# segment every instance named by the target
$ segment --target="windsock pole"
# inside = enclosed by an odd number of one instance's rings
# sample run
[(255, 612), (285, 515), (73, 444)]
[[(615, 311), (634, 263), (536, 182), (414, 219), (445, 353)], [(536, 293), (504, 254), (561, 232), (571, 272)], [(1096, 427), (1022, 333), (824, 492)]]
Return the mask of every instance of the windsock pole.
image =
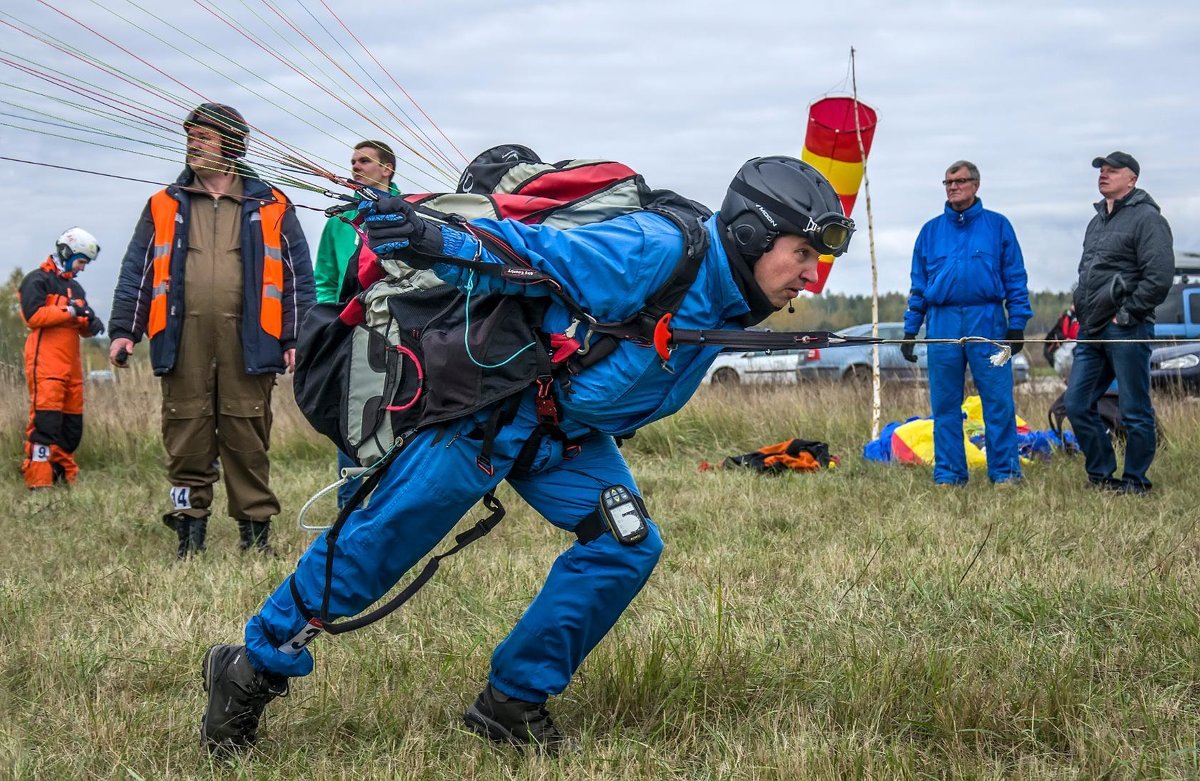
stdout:
[[(878, 279), (876, 255), (873, 228), (873, 219), (867, 167), (867, 157), (864, 145), (861, 123), (859, 118), (855, 62), (855, 49), (851, 47), (850, 55), (856, 136), (863, 167), (862, 186), (865, 198), (871, 268), (872, 306), (872, 337), (877, 339), (879, 318), (878, 303)], [(872, 417), (871, 440), (878, 438), (880, 432), (881, 412), (881, 398), (879, 352), (879, 347), (876, 343), (872, 348)]]

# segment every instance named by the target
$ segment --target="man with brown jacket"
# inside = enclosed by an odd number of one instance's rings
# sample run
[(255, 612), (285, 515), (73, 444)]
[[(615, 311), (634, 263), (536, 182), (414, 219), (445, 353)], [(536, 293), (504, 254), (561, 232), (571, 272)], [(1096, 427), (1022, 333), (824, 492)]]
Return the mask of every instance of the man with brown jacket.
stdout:
[(239, 522), (240, 547), (268, 553), (269, 520), (280, 511), (279, 501), (270, 488), (268, 449), (272, 417), (270, 402), (276, 374), (294, 369), (297, 326), (315, 297), (308, 248), (291, 204), (283, 193), (259, 179), (243, 161), (249, 129), (241, 114), (226, 105), (205, 103), (190, 113), (183, 123), (187, 136), (187, 166), (175, 184), (150, 197), (123, 261), (112, 310), (110, 360), (119, 367), (143, 335), (149, 336), (151, 360), (156, 375), (162, 376), (162, 421), (172, 507), (162, 520), (177, 532), (179, 558), (204, 550), (214, 484), (223, 468), (229, 515)]

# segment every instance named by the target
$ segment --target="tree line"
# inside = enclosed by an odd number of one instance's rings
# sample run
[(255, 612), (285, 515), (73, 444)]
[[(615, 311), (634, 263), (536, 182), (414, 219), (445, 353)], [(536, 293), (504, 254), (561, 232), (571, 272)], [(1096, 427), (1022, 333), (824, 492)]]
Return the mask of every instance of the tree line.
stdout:
[[(871, 299), (869, 295), (824, 293), (817, 296), (803, 295), (793, 303), (794, 313), (784, 310), (775, 314), (766, 321), (765, 325), (775, 330), (840, 330), (854, 325), (871, 322)], [(1031, 338), (1042, 337), (1070, 304), (1071, 296), (1070, 292), (1030, 291), (1030, 302), (1035, 314), (1027, 326), (1026, 333)], [(879, 296), (879, 322), (901, 321), (907, 306), (907, 293), (889, 292)]]

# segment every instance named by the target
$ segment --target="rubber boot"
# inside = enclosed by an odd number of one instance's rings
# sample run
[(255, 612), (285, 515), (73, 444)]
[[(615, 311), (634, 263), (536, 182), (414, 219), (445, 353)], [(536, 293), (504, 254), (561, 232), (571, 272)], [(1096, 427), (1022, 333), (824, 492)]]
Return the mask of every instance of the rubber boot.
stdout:
[(178, 542), (178, 546), (176, 554), (177, 559), (182, 560), (205, 549), (205, 545), (207, 525), (207, 517), (195, 518), (179, 513), (170, 513), (163, 516), (163, 524), (176, 531)]
[(243, 552), (252, 550), (265, 556), (274, 556), (275, 552), (269, 544), (270, 521), (239, 520), (239, 549)]
[(193, 554), (197, 554), (203, 552), (206, 548), (206, 538), (208, 517), (201, 517), (203, 518), (193, 519), (190, 526), (189, 541), (189, 545)]

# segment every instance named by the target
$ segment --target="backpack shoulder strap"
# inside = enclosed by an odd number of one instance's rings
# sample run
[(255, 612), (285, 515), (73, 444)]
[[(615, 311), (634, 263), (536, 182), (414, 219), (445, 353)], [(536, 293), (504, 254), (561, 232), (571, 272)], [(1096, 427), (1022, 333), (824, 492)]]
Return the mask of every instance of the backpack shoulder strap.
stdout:
[[(709, 238), (703, 222), (707, 209), (689, 201), (687, 208), (679, 203), (664, 201), (645, 209), (667, 218), (679, 228), (684, 238), (684, 250), (667, 280), (647, 298), (642, 308), (633, 316), (620, 323), (592, 325), (592, 330), (599, 334), (586, 353), (574, 357), (571, 362), (571, 370), (576, 373), (590, 367), (612, 353), (622, 339), (637, 339), (651, 342), (655, 327), (665, 314), (677, 312), (690, 288), (694, 285), (701, 265), (709, 247)], [(680, 196), (670, 193), (676, 200), (687, 201)]]

